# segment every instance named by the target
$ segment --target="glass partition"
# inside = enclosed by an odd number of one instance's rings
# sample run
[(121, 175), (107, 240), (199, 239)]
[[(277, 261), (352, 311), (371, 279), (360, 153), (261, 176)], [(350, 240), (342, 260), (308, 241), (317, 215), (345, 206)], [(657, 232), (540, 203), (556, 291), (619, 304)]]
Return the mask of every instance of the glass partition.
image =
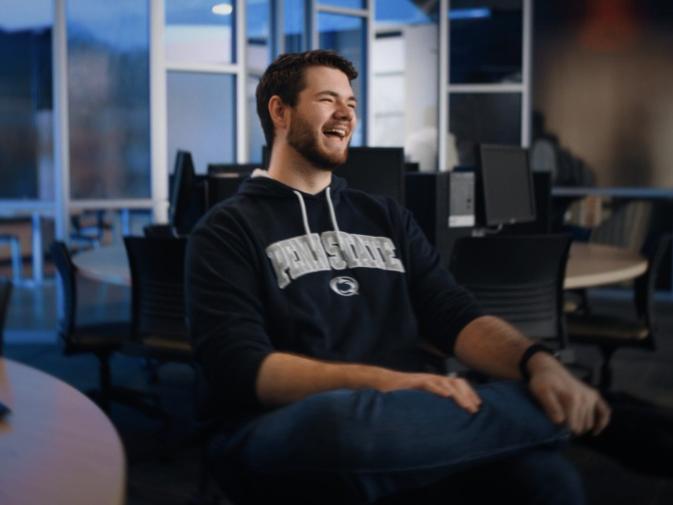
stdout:
[(169, 71), (167, 75), (167, 90), (168, 164), (172, 168), (177, 149), (191, 151), (197, 173), (205, 173), (208, 163), (235, 162), (235, 87), (236, 79), (234, 75), (224, 74)]
[(450, 82), (454, 84), (477, 83), (522, 83), (522, 40), (523, 21), (521, 0), (513, 0), (490, 2), (486, 5), (477, 5), (471, 1), (451, 1), (451, 8), (448, 13), (450, 24), (449, 60), (450, 64)]
[(165, 50), (166, 60), (171, 63), (213, 63), (224, 64), (234, 62), (234, 7), (231, 1), (218, 2), (211, 0), (165, 0), (165, 7), (166, 24), (165, 29)]
[(474, 165), (474, 149), (478, 143), (520, 145), (521, 135), (521, 93), (450, 93), (449, 98), (449, 130), (454, 137), (458, 153), (458, 160), (461, 165)]
[(284, 10), (283, 14), (284, 30), (284, 52), (288, 53), (299, 52), (308, 49), (305, 31), (305, 0), (284, 0)]
[(337, 7), (349, 8), (360, 9), (364, 9), (366, 6), (366, 0), (320, 0), (319, 4), (323, 5), (327, 5)]
[(150, 196), (150, 176), (148, 16), (148, 3), (131, 0), (121, 0), (114, 2), (92, 2), (88, 0), (71, 0), (67, 3), (68, 53), (68, 81), (70, 144), (70, 183), (72, 199), (146, 198)]
[(358, 78), (353, 83), (354, 93), (358, 99), (358, 123), (351, 142), (353, 146), (363, 146), (365, 118), (363, 113), (366, 109), (365, 104), (366, 97), (365, 56), (366, 20), (362, 17), (339, 15), (320, 12), (318, 16), (319, 48), (335, 50), (353, 63), (359, 74)]
[(248, 8), (246, 18), (247, 23), (246, 32), (247, 44), (246, 48), (247, 82), (246, 87), (248, 136), (249, 162), (262, 162), (262, 148), (265, 144), (263, 133), (256, 110), (256, 100), (255, 93), (258, 82), (266, 68), (271, 63), (271, 41), (272, 35), (270, 23), (271, 11), (271, 5), (270, 0), (248, 0), (246, 4)]
[(422, 6), (410, 0), (377, 0), (375, 13), (372, 79), (374, 107), (374, 146), (404, 146), (407, 161), (419, 163), (419, 168), (424, 171), (433, 171), (437, 169), (438, 135), (438, 44), (439, 36), (437, 4)]
[(0, 116), (0, 199), (36, 199), (53, 201), (54, 193), (52, 135), (53, 124), (51, 39), (53, 18), (51, 0), (37, 0), (30, 2), (19, 0), (3, 1), (0, 17)]

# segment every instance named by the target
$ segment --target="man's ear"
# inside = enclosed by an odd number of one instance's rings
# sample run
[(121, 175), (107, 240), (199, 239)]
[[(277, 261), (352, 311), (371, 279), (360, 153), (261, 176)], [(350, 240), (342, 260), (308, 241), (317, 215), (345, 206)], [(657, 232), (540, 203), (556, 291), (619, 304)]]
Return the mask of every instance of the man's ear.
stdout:
[(287, 129), (289, 122), (289, 108), (278, 95), (273, 95), (268, 102), (268, 110), (275, 129), (279, 130), (283, 130)]

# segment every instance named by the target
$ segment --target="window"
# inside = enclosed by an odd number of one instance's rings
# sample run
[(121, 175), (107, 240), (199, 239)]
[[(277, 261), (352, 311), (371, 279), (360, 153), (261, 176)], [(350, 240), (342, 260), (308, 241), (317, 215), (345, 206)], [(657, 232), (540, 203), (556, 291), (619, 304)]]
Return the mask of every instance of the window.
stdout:
[(51, 51), (52, 15), (51, 0), (36, 0), (29, 3), (13, 0), (9, 6), (3, 4), (3, 14), (0, 18), (0, 97), (0, 175), (0, 198), (15, 199), (37, 199), (54, 200), (52, 135), (53, 124)]
[(149, 60), (148, 3), (129, 0), (113, 2), (91, 2), (87, 0), (69, 0), (68, 5), (68, 85), (70, 140), (70, 171), (71, 199), (109, 198), (131, 198), (148, 197), (150, 193), (149, 84)]
[(217, 2), (210, 0), (165, 0), (165, 13), (166, 17), (165, 36), (165, 49), (167, 61), (175, 63), (183, 62), (194, 63), (216, 63), (225, 64), (234, 62), (233, 40), (234, 22), (234, 9), (230, 1)]
[(364, 145), (364, 130), (365, 118), (362, 111), (367, 110), (364, 105), (366, 98), (365, 47), (366, 25), (366, 19), (361, 17), (340, 15), (320, 12), (318, 18), (319, 48), (330, 49), (335, 51), (352, 62), (359, 74), (358, 78), (353, 82), (354, 93), (358, 99), (358, 123), (351, 142), (353, 146)]

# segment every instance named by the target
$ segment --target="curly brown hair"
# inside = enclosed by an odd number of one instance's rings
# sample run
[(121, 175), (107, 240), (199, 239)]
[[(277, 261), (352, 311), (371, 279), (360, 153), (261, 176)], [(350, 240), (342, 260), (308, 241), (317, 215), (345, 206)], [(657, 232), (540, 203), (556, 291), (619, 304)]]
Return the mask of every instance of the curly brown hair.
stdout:
[(256, 89), (257, 112), (263, 129), (267, 145), (271, 149), (274, 139), (274, 126), (268, 108), (268, 103), (272, 96), (278, 95), (285, 104), (291, 107), (296, 105), (299, 93), (305, 88), (304, 71), (307, 67), (318, 66), (325, 66), (340, 70), (352, 81), (357, 78), (358, 74), (352, 63), (333, 51), (319, 49), (300, 53), (293, 53), (283, 54), (273, 61), (265, 71)]

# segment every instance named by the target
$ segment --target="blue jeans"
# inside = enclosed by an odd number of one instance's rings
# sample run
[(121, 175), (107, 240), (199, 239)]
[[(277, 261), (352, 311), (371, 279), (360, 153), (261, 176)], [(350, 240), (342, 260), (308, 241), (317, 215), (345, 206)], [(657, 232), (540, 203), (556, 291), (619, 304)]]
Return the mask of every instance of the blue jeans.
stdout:
[[(499, 382), (476, 387), (483, 402), (479, 412), (472, 415), (449, 400), (424, 391), (406, 390), (383, 393), (373, 390), (337, 390), (316, 394), (258, 417), (232, 434), (217, 438), (211, 448), (210, 466), (222, 486), (236, 503), (271, 503), (285, 498), (290, 503), (348, 504), (369, 503), (411, 493), (449, 493), (440, 503), (485, 503), (497, 496), (497, 502), (512, 502), (503, 493), (518, 497), (516, 503), (578, 505), (583, 503), (582, 487), (574, 468), (562, 458), (557, 449), (569, 436), (568, 431), (551, 423), (522, 385), (512, 382)], [(413, 499), (410, 503), (426, 503)]]

